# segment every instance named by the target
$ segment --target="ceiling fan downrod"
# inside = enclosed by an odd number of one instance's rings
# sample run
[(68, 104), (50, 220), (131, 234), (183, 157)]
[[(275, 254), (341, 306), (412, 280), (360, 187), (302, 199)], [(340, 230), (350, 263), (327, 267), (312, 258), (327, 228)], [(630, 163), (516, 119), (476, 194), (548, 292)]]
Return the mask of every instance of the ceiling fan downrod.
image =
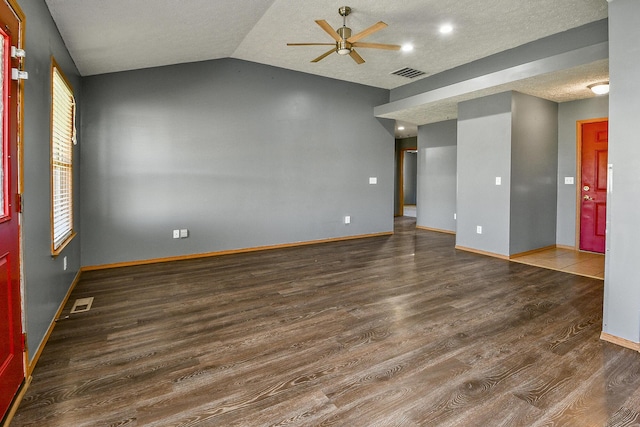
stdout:
[(336, 52), (341, 55), (346, 55), (350, 54), (352, 46), (347, 40), (350, 37), (352, 33), (350, 28), (346, 26), (346, 18), (351, 12), (351, 8), (347, 6), (343, 6), (338, 9), (339, 14), (343, 17), (343, 26), (337, 30), (338, 35), (340, 36), (341, 40), (336, 42)]

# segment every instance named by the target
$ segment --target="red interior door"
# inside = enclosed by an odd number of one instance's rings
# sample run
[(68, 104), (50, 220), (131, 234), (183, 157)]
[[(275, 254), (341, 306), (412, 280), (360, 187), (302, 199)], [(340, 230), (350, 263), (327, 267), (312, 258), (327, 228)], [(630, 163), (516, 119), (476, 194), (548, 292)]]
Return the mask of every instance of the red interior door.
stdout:
[(581, 188), (580, 239), (580, 249), (593, 252), (604, 253), (605, 249), (607, 177), (608, 141), (608, 121), (600, 121), (602, 122), (582, 123), (581, 173)]
[(17, 139), (18, 117), (18, 82), (12, 80), (11, 67), (18, 67), (18, 59), (11, 59), (11, 44), (20, 42), (19, 21), (10, 5), (4, 0), (0, 0), (0, 98), (2, 102), (0, 117), (0, 124), (2, 140), (0, 144), (0, 419), (4, 416), (25, 377), (24, 362), (24, 349), (22, 337), (22, 312), (20, 288), (20, 273), (18, 203), (18, 152)]

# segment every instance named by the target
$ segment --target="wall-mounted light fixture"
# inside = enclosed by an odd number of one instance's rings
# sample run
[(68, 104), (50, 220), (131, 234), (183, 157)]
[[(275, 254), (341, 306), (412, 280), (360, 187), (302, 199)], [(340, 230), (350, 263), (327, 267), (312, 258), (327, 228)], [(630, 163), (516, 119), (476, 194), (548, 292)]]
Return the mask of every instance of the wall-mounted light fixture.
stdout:
[(587, 87), (592, 90), (592, 92), (598, 95), (601, 95), (609, 93), (609, 82), (607, 81), (605, 82), (601, 82), (592, 84)]

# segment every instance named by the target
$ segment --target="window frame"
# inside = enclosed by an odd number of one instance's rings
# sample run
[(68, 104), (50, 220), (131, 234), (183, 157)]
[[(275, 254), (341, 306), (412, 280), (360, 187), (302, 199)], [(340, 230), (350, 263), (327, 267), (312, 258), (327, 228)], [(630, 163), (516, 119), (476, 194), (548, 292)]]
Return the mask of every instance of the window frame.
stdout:
[[(73, 154), (76, 134), (75, 124), (76, 106), (73, 89), (57, 62), (51, 57), (51, 122), (50, 137), (50, 190), (51, 252), (54, 257), (60, 254), (63, 250), (76, 235), (74, 224), (74, 184), (73, 180), (74, 170)], [(68, 105), (64, 105), (65, 111), (56, 111), (56, 101), (66, 102), (64, 95), (68, 95)], [(67, 201), (60, 205), (56, 195), (64, 191), (68, 194)], [(65, 130), (64, 126), (60, 127), (57, 118), (60, 114), (67, 115), (68, 119), (64, 120), (63, 124), (69, 127)], [(61, 134), (58, 130), (62, 130), (63, 140), (64, 145), (61, 152), (57, 136)], [(56, 227), (61, 219), (64, 223), (61, 232)], [(62, 84), (63, 91), (61, 95), (55, 87)], [(60, 207), (64, 208), (64, 212), (61, 216)], [(65, 156), (63, 160), (59, 160), (60, 156)], [(63, 176), (63, 181), (56, 177)]]

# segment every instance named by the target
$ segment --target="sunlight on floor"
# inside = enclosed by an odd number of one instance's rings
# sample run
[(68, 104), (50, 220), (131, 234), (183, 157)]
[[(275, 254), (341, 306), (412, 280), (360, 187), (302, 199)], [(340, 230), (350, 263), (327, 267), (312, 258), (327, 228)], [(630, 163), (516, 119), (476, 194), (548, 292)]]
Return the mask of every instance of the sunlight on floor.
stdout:
[(403, 216), (414, 217), (418, 216), (417, 215), (417, 210), (416, 205), (404, 205), (403, 212)]
[(513, 258), (510, 260), (512, 261), (579, 275), (589, 277), (600, 279), (604, 279), (604, 255), (567, 249), (555, 248)]

